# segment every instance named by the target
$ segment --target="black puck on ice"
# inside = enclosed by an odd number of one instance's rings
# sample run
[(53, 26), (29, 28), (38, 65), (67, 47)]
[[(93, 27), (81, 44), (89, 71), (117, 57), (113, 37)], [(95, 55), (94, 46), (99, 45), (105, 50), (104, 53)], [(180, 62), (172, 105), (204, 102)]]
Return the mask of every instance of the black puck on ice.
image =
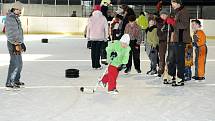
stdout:
[(82, 93), (84, 91), (84, 87), (81, 87), (80, 90)]
[(78, 78), (79, 76), (79, 70), (77, 69), (69, 69), (65, 70), (65, 77), (70, 78)]
[(40, 41), (43, 43), (48, 43), (48, 39), (46, 38), (44, 38)]

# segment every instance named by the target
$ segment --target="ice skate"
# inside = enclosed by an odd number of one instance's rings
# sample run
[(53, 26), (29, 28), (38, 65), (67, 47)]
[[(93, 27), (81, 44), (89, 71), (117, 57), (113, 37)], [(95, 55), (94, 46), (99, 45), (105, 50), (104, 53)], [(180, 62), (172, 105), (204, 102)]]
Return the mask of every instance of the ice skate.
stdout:
[(101, 81), (99, 81), (98, 84), (100, 87), (105, 88), (106, 86), (106, 84)]
[(184, 86), (184, 80), (183, 80), (179, 78), (176, 79), (176, 80), (172, 82), (172, 86), (176, 87), (177, 86)]
[(127, 74), (132, 70), (128, 68), (123, 72), (126, 74)]
[(16, 84), (7, 84), (6, 87), (6, 91), (19, 91), (20, 90), (20, 86)]
[(25, 87), (25, 83), (23, 82), (17, 81), (19, 82), (14, 83), (19, 86), (21, 87), (19, 88), (24, 88)]
[(163, 84), (172, 84), (173, 82), (174, 77), (173, 79), (172, 76), (168, 75), (167, 77), (168, 78), (163, 80)]
[(111, 91), (106, 92), (110, 94), (115, 95), (119, 94), (119, 91), (116, 89), (115, 89)]
[(157, 74), (157, 70), (152, 70), (149, 74), (153, 76)]
[(146, 74), (149, 75), (150, 74), (152, 70), (149, 70), (149, 72), (148, 70)]

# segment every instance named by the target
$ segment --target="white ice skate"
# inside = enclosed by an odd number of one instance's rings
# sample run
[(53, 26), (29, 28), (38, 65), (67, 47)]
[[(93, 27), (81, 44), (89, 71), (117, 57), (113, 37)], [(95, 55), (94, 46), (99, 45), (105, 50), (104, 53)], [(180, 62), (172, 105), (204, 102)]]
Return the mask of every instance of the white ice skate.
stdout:
[(115, 89), (111, 91), (106, 92), (109, 94), (115, 95), (119, 94), (119, 91), (116, 89)]

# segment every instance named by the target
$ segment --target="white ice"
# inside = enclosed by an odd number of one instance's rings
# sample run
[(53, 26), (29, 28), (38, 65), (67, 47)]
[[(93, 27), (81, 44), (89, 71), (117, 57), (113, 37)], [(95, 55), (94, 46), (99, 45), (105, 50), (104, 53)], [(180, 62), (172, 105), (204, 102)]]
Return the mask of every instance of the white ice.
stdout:
[[(184, 87), (174, 87), (162, 84), (161, 78), (146, 76), (146, 73), (149, 69), (149, 62), (142, 46), (141, 50), (141, 64), (142, 74), (137, 74), (133, 68), (131, 74), (127, 75), (120, 73), (118, 80), (118, 85), (119, 95), (115, 96), (105, 93), (105, 89), (99, 89), (99, 91), (94, 94), (84, 94), (79, 91), (80, 87), (85, 86), (92, 88), (96, 84), (97, 80), (104, 70), (93, 70), (91, 67), (90, 54), (90, 50), (86, 48), (87, 40), (83, 38), (57, 35), (26, 35), (25, 38), (27, 48), (27, 52), (23, 56), (24, 63), (21, 80), (26, 83), (26, 88), (23, 88), (19, 91), (6, 91), (4, 87), (7, 76), (9, 57), (7, 50), (6, 38), (3, 34), (0, 38), (0, 121), (215, 121), (215, 89), (214, 74), (215, 68), (215, 41), (212, 40), (208, 41), (208, 54), (206, 68), (206, 80), (201, 82), (193, 81), (187, 82)], [(69, 68), (76, 68), (80, 70), (80, 78), (73, 79), (65, 78), (65, 70)], [(41, 43), (41, 38), (48, 38), (50, 42), (46, 44)]]

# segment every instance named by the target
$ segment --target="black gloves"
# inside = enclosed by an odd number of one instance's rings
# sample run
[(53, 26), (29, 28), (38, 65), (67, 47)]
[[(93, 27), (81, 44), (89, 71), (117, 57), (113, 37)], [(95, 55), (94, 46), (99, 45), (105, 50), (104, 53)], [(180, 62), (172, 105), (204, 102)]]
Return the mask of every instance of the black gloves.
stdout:
[(194, 42), (192, 43), (194, 47), (195, 45), (196, 49), (198, 47), (197, 43), (199, 39), (199, 37), (195, 34), (194, 33), (193, 38)]
[(26, 51), (26, 47), (24, 43), (23, 44), (22, 42), (21, 47), (24, 52)]
[(198, 48), (198, 46), (196, 42), (194, 42), (192, 43), (194, 47)]
[(23, 50), (25, 52), (26, 51), (26, 47), (24, 43), (20, 44), (13, 44), (12, 47), (13, 45), (12, 50), (15, 55), (20, 55), (22, 52)]
[(118, 68), (118, 71), (120, 71), (126, 68), (126, 65), (125, 64), (121, 64)]
[(193, 38), (194, 42), (197, 42), (199, 39), (199, 37), (195, 34), (194, 33)]
[(168, 31), (168, 25), (166, 24), (164, 24), (161, 29), (162, 32)]
[(20, 44), (14, 45), (16, 44), (11, 45), (14, 46), (12, 48), (13, 54), (18, 55), (20, 55), (22, 50), (21, 47), (21, 45)]
[(111, 58), (113, 58), (117, 57), (117, 52), (111, 52), (111, 56), (110, 54)]
[(151, 49), (151, 53), (155, 53), (155, 49), (157, 48), (152, 47)]
[(175, 31), (173, 26), (171, 24), (170, 26), (170, 30), (168, 31), (173, 32)]

